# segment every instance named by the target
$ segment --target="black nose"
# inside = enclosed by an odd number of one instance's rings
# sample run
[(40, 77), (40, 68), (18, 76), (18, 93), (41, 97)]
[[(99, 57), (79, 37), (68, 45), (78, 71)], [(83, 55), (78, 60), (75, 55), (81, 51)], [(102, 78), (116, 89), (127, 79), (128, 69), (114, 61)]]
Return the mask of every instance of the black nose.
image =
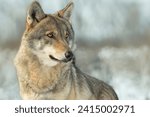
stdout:
[(72, 52), (70, 51), (69, 51), (65, 53), (65, 58), (66, 56), (67, 61), (70, 61), (73, 57), (74, 56)]

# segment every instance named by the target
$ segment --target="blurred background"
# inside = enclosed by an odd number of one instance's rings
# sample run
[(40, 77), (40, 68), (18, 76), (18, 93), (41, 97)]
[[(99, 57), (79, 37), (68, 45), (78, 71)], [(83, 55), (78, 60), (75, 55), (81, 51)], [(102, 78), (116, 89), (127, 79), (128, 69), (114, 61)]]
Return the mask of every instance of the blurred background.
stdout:
[[(72, 22), (75, 32), (76, 37), (77, 49), (75, 52), (77, 61), (77, 64), (82, 71), (98, 78), (110, 84), (114, 88), (118, 95), (120, 99), (127, 100), (133, 99), (134, 100), (146, 99), (150, 99), (150, 46), (149, 48), (150, 40), (150, 0), (72, 0), (75, 2), (75, 6), (72, 18)], [(13, 64), (13, 60), (19, 47), (22, 35), (25, 28), (26, 11), (33, 0), (0, 0), (0, 66), (0, 99), (21, 99), (19, 95), (19, 91), (17, 78), (15, 68)], [(68, 3), (68, 0), (39, 0), (43, 8), (46, 13), (53, 13), (62, 8)]]

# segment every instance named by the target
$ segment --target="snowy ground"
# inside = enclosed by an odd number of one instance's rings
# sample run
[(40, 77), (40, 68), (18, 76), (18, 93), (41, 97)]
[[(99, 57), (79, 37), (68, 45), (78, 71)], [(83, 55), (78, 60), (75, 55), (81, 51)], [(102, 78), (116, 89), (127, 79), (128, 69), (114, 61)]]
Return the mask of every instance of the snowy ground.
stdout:
[(13, 64), (13, 60), (15, 53), (14, 51), (8, 49), (2, 50), (0, 47), (0, 99), (19, 99), (18, 84), (17, 80), (16, 75), (15, 69)]
[[(92, 50), (92, 48), (79, 47), (79, 49), (76, 53), (78, 65), (81, 69), (81, 70), (90, 74), (102, 80), (103, 80), (113, 86), (118, 95), (120, 99), (126, 99), (124, 100), (133, 99), (150, 99), (150, 78), (149, 80), (150, 72), (150, 62), (149, 64), (150, 58), (150, 48), (146, 46), (141, 46), (143, 47), (135, 48), (122, 48), (108, 47), (104, 47), (100, 49), (96, 49), (99, 51)], [(1, 48), (0, 50), (0, 99), (20, 99), (19, 94), (18, 84), (17, 80), (16, 73), (13, 63), (13, 59), (16, 53), (16, 51), (7, 49), (2, 50)]]
[(122, 49), (114, 48), (103, 48), (99, 53), (99, 57), (102, 62), (103, 66), (107, 67), (110, 72), (111, 79), (112, 79), (110, 83), (115, 89), (117, 91), (120, 98), (121, 99), (150, 99), (150, 78), (149, 80), (150, 72), (150, 62), (149, 64), (150, 58), (150, 52), (149, 54), (150, 48), (148, 47), (141, 47), (139, 48), (120, 48)]

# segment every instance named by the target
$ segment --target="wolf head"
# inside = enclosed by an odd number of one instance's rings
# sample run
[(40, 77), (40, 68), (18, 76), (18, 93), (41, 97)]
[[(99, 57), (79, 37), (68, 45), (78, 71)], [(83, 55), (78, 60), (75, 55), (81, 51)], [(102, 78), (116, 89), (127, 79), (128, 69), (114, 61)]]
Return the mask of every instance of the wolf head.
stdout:
[(54, 66), (61, 62), (67, 63), (71, 61), (74, 57), (72, 51), (73, 44), (74, 40), (74, 32), (72, 26), (70, 22), (70, 19), (73, 7), (73, 3), (72, 2), (68, 4), (65, 8), (61, 10), (56, 13), (52, 14), (45, 14), (40, 5), (37, 1), (34, 1), (31, 5), (28, 11), (27, 15), (26, 26), (26, 30), (24, 34), (24, 40), (27, 42), (27, 46), (31, 51), (39, 60), (42, 63), (49, 66)]

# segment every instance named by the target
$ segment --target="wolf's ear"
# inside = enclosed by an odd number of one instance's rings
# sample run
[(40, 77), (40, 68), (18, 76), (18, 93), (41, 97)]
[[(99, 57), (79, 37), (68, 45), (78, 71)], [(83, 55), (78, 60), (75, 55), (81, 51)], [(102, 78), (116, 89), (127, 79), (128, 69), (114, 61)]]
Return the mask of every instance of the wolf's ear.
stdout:
[(27, 14), (27, 26), (31, 27), (30, 26), (32, 27), (33, 26), (40, 21), (45, 17), (46, 17), (46, 16), (43, 11), (40, 5), (37, 1), (33, 1), (35, 2), (32, 2), (31, 6), (30, 6), (28, 11)]
[(73, 1), (72, 3), (71, 1), (70, 3), (68, 3), (66, 7), (63, 9), (59, 11), (58, 12), (58, 16), (64, 18), (68, 20), (70, 20), (70, 19), (74, 5)]

